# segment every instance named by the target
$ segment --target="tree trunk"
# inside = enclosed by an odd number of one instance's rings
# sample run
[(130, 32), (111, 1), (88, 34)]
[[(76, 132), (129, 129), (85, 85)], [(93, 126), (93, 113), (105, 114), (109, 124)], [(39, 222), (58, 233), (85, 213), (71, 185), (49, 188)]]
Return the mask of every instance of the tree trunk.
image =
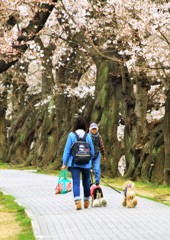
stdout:
[(99, 124), (99, 131), (103, 139), (104, 144), (106, 152), (107, 163), (103, 163), (102, 168), (108, 175), (117, 176), (118, 174), (118, 162), (120, 158), (121, 154), (119, 150), (119, 143), (117, 139), (117, 129), (119, 118), (118, 109), (118, 105), (120, 97), (120, 78), (118, 74), (118, 68), (121, 67), (109, 61), (105, 61), (98, 59), (96, 63), (97, 69), (95, 97), (95, 100), (93, 110), (91, 114), (91, 120)]
[(34, 104), (36, 103), (39, 98), (39, 96), (37, 96), (28, 101), (27, 104), (24, 109), (21, 110), (14, 122), (11, 123), (11, 125), (8, 140), (8, 148), (6, 160), (8, 162), (10, 162), (15, 165), (18, 164), (24, 164), (25, 161), (28, 156), (30, 147), (34, 134), (34, 129), (36, 117), (36, 112), (34, 108)]
[(165, 156), (164, 173), (164, 181), (169, 187), (170, 185), (170, 90), (169, 90), (166, 101), (165, 112), (165, 116), (164, 129), (164, 133), (165, 149)]
[(7, 132), (6, 123), (6, 119), (5, 115), (6, 117), (7, 101), (7, 93), (5, 89), (1, 94), (0, 92), (0, 161), (4, 162), (5, 161), (6, 153), (6, 146)]
[(155, 126), (152, 126), (149, 131), (147, 140), (144, 145), (141, 149), (139, 147), (138, 152), (139, 160), (140, 160), (137, 166), (133, 175), (134, 179), (139, 179), (143, 181), (149, 181), (157, 183), (163, 183), (164, 162), (165, 157), (164, 154), (164, 148), (163, 127), (163, 122), (161, 121), (160, 123)]
[(134, 171), (135, 167), (135, 160), (133, 151), (134, 137), (136, 135), (135, 116), (134, 112), (135, 106), (135, 99), (133, 91), (133, 84), (130, 78), (128, 71), (126, 67), (122, 66), (121, 72), (122, 78), (122, 99), (120, 102), (120, 109), (121, 117), (123, 120), (125, 126), (124, 131), (124, 147), (126, 163), (126, 168), (124, 177), (127, 178), (131, 177)]
[(132, 143), (131, 150), (133, 153), (133, 167), (131, 171), (131, 177), (133, 176), (134, 180), (136, 177), (135, 171), (140, 161), (141, 156), (143, 155), (142, 150), (146, 140), (147, 131), (146, 124), (146, 118), (148, 103), (148, 95), (147, 78), (145, 74), (144, 73), (140, 73), (135, 79), (136, 80), (135, 85), (135, 106), (133, 120), (133, 128), (132, 135), (133, 141)]
[(136, 98), (135, 105), (136, 124), (136, 136), (134, 136), (134, 143), (143, 145), (144, 138), (146, 137), (146, 132), (147, 134), (146, 127), (146, 118), (148, 99), (148, 88), (146, 85), (147, 78), (144, 73), (140, 73), (140, 75), (136, 77), (136, 87), (135, 100)]
[[(146, 76), (142, 73), (134, 78), (136, 79), (135, 85), (133, 85), (132, 80), (131, 82), (128, 76), (126, 79), (126, 83), (127, 89), (124, 90), (125, 98), (124, 97), (125, 113), (125, 135), (124, 139), (125, 143), (125, 154), (127, 163), (127, 167), (125, 175), (126, 178), (133, 177), (135, 177), (134, 174), (136, 170), (138, 164), (139, 164), (143, 146), (144, 146), (144, 142), (146, 139), (147, 130), (146, 129), (146, 118), (148, 98), (147, 94), (148, 94), (147, 80)], [(134, 97), (133, 94), (133, 88), (134, 90)]]

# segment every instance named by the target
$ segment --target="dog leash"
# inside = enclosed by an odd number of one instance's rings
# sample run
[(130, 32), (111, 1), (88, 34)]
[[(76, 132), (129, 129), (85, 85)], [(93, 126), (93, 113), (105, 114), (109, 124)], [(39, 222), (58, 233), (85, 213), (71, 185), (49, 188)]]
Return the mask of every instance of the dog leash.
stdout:
[(94, 183), (94, 181), (93, 177), (94, 173), (92, 169), (90, 171), (90, 185), (91, 187)]
[[(117, 192), (121, 194), (121, 192), (110, 185), (103, 180), (101, 179), (101, 181), (109, 187), (116, 191)], [(91, 170), (91, 180), (93, 180), (93, 177), (94, 173), (92, 169)], [(101, 176), (102, 179), (104, 177)]]
[(101, 178), (101, 181), (109, 187), (116, 191), (117, 192), (121, 194), (123, 194), (121, 192), (110, 185), (103, 180)]

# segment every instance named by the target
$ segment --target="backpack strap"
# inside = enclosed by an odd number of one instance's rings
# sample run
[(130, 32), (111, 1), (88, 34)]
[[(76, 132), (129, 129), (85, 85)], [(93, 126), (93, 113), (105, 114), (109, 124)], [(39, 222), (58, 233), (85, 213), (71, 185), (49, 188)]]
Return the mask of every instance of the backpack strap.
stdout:
[(85, 132), (83, 139), (85, 142), (86, 140), (87, 133)]
[(78, 142), (79, 139), (79, 135), (75, 132), (73, 132), (75, 135), (77, 139)]

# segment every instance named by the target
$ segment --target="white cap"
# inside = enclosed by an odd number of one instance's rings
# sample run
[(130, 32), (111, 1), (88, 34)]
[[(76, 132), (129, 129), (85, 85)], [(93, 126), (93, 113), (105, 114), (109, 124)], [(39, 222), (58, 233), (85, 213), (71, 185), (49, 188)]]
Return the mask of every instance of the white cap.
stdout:
[(92, 128), (98, 129), (98, 125), (95, 123), (91, 123), (90, 127), (88, 128), (90, 129), (94, 129)]

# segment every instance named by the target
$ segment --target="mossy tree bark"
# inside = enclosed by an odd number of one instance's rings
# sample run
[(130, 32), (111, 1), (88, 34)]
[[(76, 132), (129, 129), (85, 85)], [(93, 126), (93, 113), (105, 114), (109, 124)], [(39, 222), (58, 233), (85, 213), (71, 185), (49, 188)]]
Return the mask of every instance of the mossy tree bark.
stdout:
[[(42, 166), (46, 167), (53, 158), (55, 154), (54, 143), (55, 134), (54, 127), (54, 120), (55, 116), (54, 105), (54, 101), (52, 93), (52, 90), (54, 86), (54, 77), (52, 71), (53, 67), (51, 55), (55, 48), (54, 44), (51, 43), (45, 48), (40, 38), (36, 38), (36, 40), (43, 51), (45, 56), (42, 62), (42, 84), (41, 99), (40, 106), (38, 107), (36, 124), (35, 125), (35, 130), (34, 137), (31, 150), (25, 164), (29, 165), (29, 164), (38, 166), (42, 167)], [(47, 99), (50, 98), (50, 102), (49, 99)]]
[(135, 163), (135, 170), (132, 175), (133, 179), (140, 179), (144, 181), (149, 181), (159, 183), (163, 183), (164, 167), (165, 156), (164, 149), (163, 123), (163, 119), (159, 120), (153, 119), (151, 123), (148, 123), (146, 116), (148, 110), (153, 106), (152, 99), (148, 99), (149, 81), (146, 75), (143, 73), (138, 76), (138, 81), (136, 81), (136, 89), (140, 90), (136, 92), (136, 105), (138, 108), (135, 107), (136, 119), (136, 137), (132, 150), (134, 155)]
[[(66, 88), (68, 85), (73, 87), (77, 86), (80, 78), (84, 70), (83, 68), (75, 67), (77, 63), (80, 56), (73, 53), (69, 58), (71, 60), (68, 60), (68, 55), (65, 55), (62, 60), (64, 67), (60, 66), (55, 72), (55, 78), (52, 73), (53, 67), (52, 63), (49, 59), (52, 54), (53, 46), (48, 46), (48, 49), (44, 49), (45, 55), (48, 61), (44, 61), (43, 66), (44, 70), (42, 74), (42, 101), (46, 96), (50, 96), (50, 101), (42, 106), (40, 108), (37, 116), (37, 120), (35, 126), (35, 133), (33, 142), (33, 146), (27, 159), (27, 164), (35, 165), (41, 167), (46, 168), (50, 168), (55, 169), (61, 166), (62, 155), (67, 136), (71, 130), (74, 118), (76, 114), (79, 114), (79, 110), (86, 101), (87, 97), (85, 99), (81, 99), (75, 96), (71, 96), (69, 92), (66, 92)], [(55, 84), (58, 88), (53, 88)]]
[[(4, 162), (6, 157), (7, 145), (6, 146), (7, 135), (7, 131), (6, 118), (7, 102), (7, 92), (6, 87), (0, 94), (0, 161)], [(3, 75), (4, 75), (3, 77), (5, 78), (5, 72)], [(5, 85), (5, 80), (4, 82), (4, 87)], [(2, 77), (2, 75), (0, 76)]]
[(124, 132), (124, 152), (126, 160), (126, 171), (124, 176), (125, 178), (131, 176), (131, 175), (134, 170), (135, 165), (135, 161), (133, 153), (131, 150), (134, 142), (134, 136), (136, 136), (136, 130), (134, 118), (135, 100), (135, 98), (133, 90), (133, 83), (130, 78), (130, 76), (126, 67), (122, 66), (121, 71), (122, 80), (121, 82), (122, 98), (120, 101), (120, 111), (122, 120), (124, 125), (125, 125)]
[(163, 121), (160, 122), (160, 123), (155, 126), (151, 126), (153, 127), (149, 129), (147, 139), (145, 140), (145, 144), (141, 147), (143, 148), (136, 149), (136, 154), (138, 154), (139, 162), (136, 167), (133, 176), (134, 179), (139, 179), (143, 181), (149, 181), (157, 183), (163, 183), (164, 162), (165, 159), (164, 148), (163, 125)]
[(147, 76), (143, 73), (142, 72), (134, 79), (136, 80), (135, 83), (136, 88), (135, 93), (135, 107), (134, 111), (136, 119), (135, 126), (136, 124), (136, 130), (134, 134), (134, 144), (143, 145), (143, 142), (147, 134), (146, 122), (146, 118), (148, 103), (148, 81)]
[[(35, 122), (33, 124), (32, 120), (34, 116), (32, 114), (35, 110), (34, 105), (37, 101), (37, 97), (39, 100), (39, 96), (30, 97), (25, 95), (28, 87), (27, 83), (25, 82), (24, 71), (22, 72), (16, 70), (15, 75), (12, 75), (12, 71), (9, 70), (10, 81), (11, 85), (11, 93), (9, 93), (8, 99), (10, 99), (10, 104), (12, 104), (12, 108), (11, 117), (8, 121), (9, 125), (7, 144), (6, 161), (15, 164), (23, 164), (29, 152), (29, 148), (32, 140), (32, 136), (34, 135), (34, 130), (33, 126)], [(25, 64), (25, 71), (27, 71), (28, 64)], [(20, 67), (19, 65), (17, 69)]]
[(91, 121), (96, 121), (99, 125), (99, 131), (103, 139), (104, 145), (105, 146), (107, 162), (102, 164), (102, 168), (106, 171), (108, 175), (117, 176), (118, 174), (118, 162), (122, 152), (118, 150), (120, 146), (117, 137), (117, 129), (119, 118), (119, 110), (120, 88), (120, 77), (118, 73), (118, 69), (120, 68), (119, 64), (111, 62), (111, 61), (98, 58), (96, 62), (97, 70), (95, 96), (95, 100), (93, 110), (91, 116)]
[(17, 118), (11, 124), (8, 140), (8, 149), (7, 154), (6, 161), (11, 163), (15, 165), (18, 164), (25, 164), (25, 161), (29, 153), (30, 147), (34, 134), (35, 128), (34, 130), (35, 123), (36, 117), (35, 119), (36, 113), (36, 111), (33, 104), (37, 103), (37, 99), (39, 99), (39, 96), (35, 96), (35, 97), (29, 100), (29, 103), (26, 103), (26, 105), (23, 110), (19, 112)]
[[(81, 115), (88, 120), (89, 114), (93, 102), (94, 101), (87, 96), (83, 98), (78, 98), (80, 97), (71, 95), (65, 92), (65, 86), (69, 85), (76, 88), (81, 77), (85, 70), (76, 65), (81, 60), (79, 59), (80, 55), (76, 54), (74, 50), (68, 62), (67, 54), (63, 59), (63, 63), (65, 63), (65, 67), (60, 67), (56, 72), (56, 78), (55, 80), (58, 87), (55, 93), (55, 119), (56, 135), (54, 140), (55, 148), (55, 156), (50, 167), (50, 168), (55, 169), (61, 166), (62, 160), (62, 156), (68, 133), (72, 131), (72, 128), (74, 120), (77, 115)], [(83, 111), (81, 110), (83, 105), (84, 106)], [(73, 67), (74, 65), (74, 70), (72, 73)], [(82, 58), (81, 62), (84, 60)], [(90, 102), (92, 104), (87, 104)], [(74, 47), (77, 48), (77, 46)]]
[(164, 130), (165, 149), (165, 157), (164, 174), (164, 182), (168, 185), (170, 186), (170, 91), (169, 89), (166, 101), (165, 111), (165, 115)]
[[(126, 119), (128, 120), (126, 126), (126, 120), (125, 123), (125, 150), (127, 154), (126, 159), (128, 164), (127, 165), (127, 170), (125, 176), (126, 177), (132, 177), (137, 166), (140, 161), (141, 151), (144, 145), (144, 143), (146, 139), (147, 132), (146, 125), (146, 117), (148, 102), (148, 89), (147, 84), (144, 84), (148, 81), (147, 80), (146, 76), (142, 73), (141, 74), (135, 77), (135, 85), (132, 84), (127, 81), (127, 84), (130, 84), (129, 90), (131, 87), (131, 94), (129, 96), (133, 94), (133, 90), (134, 86), (135, 86), (135, 92), (133, 99), (133, 103), (132, 105), (128, 106), (132, 101), (126, 101), (128, 105), (127, 105), (126, 113), (127, 113)], [(128, 130), (128, 135), (127, 133)]]

